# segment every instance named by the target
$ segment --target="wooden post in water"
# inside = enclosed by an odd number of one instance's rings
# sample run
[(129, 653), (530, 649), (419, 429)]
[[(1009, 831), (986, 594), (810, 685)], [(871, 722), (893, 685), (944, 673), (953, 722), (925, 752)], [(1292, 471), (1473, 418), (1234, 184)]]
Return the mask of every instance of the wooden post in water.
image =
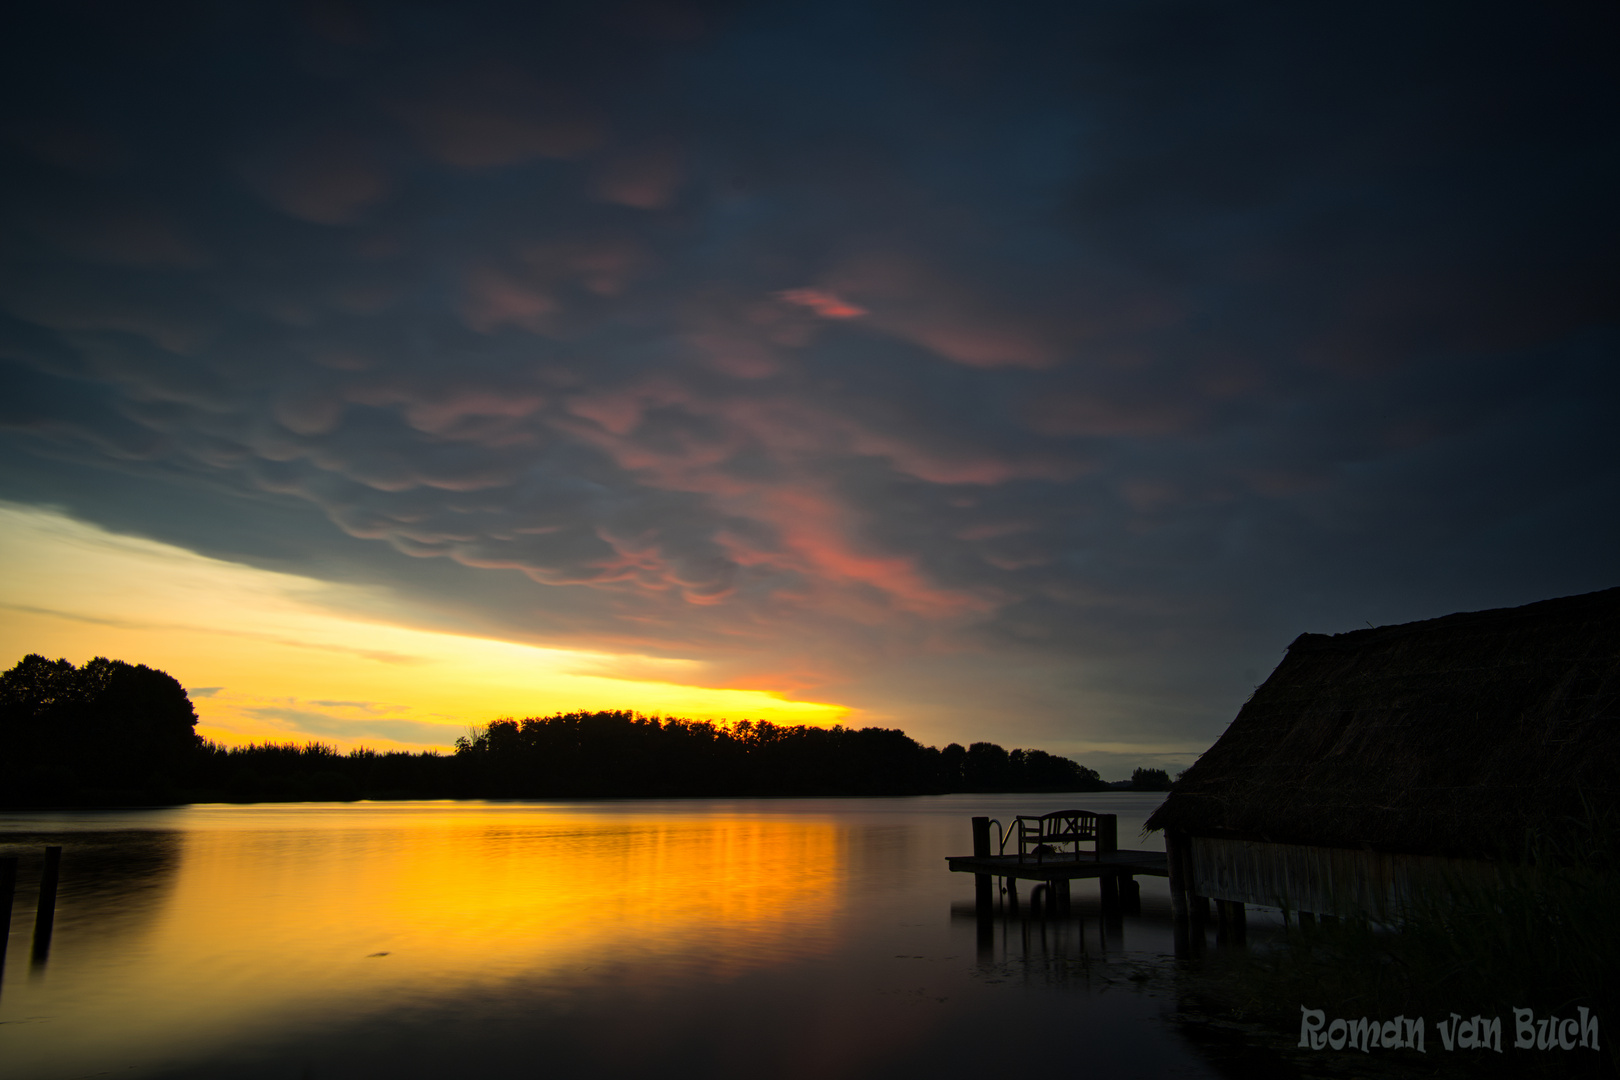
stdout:
[(1166, 830), (1165, 839), (1167, 855), (1167, 867), (1172, 906), (1174, 943), (1176, 956), (1186, 956), (1190, 950), (1190, 906), (1187, 893), (1188, 877), (1183, 867), (1181, 856), (1184, 841), (1176, 831)]
[(1246, 907), (1243, 901), (1228, 901), (1228, 910), (1229, 936), (1233, 944), (1240, 945), (1246, 945)]
[(1139, 915), (1141, 911), (1140, 884), (1132, 875), (1122, 875), (1119, 879), (1122, 911), (1126, 914)]
[(1188, 913), (1188, 940), (1194, 954), (1202, 954), (1206, 945), (1206, 936), (1210, 913), (1208, 898), (1198, 894), (1193, 855), (1193, 846), (1190, 838), (1184, 836), (1179, 846), (1179, 867), (1183, 877)]
[(54, 925), (54, 910), (57, 893), (60, 861), (62, 848), (58, 846), (47, 846), (45, 850), (45, 861), (40, 884), (32, 952), (32, 962), (34, 966), (42, 966), (47, 959)]
[(14, 856), (0, 858), (0, 975), (3, 975), (14, 898), (18, 859)]
[(1207, 930), (1210, 920), (1210, 903), (1209, 898), (1194, 894), (1190, 898), (1191, 924), (1190, 928), (1193, 941), (1196, 947), (1202, 947), (1206, 941)]
[[(975, 901), (976, 911), (982, 916), (988, 917), (993, 911), (993, 880), (991, 874), (975, 874)], [(986, 858), (990, 856), (989, 816), (977, 816), (972, 818), (973, 854), (975, 858)]]
[(1118, 851), (1118, 827), (1117, 814), (1099, 814), (1097, 824), (1097, 851), (1101, 854), (1114, 853)]

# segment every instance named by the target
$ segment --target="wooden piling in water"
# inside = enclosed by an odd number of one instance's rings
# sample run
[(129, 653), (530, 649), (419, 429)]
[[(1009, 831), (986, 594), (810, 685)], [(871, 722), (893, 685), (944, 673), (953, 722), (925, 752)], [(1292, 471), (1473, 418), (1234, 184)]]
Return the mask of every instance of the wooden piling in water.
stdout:
[(1189, 877), (1183, 861), (1185, 844), (1180, 834), (1172, 830), (1166, 830), (1165, 839), (1167, 854), (1167, 865), (1172, 907), (1174, 943), (1175, 951), (1178, 956), (1184, 955), (1189, 951), (1191, 942), (1191, 915), (1188, 891)]
[[(993, 911), (994, 899), (992, 874), (975, 874), (975, 905), (978, 912), (987, 915)], [(977, 816), (972, 818), (973, 853), (975, 857), (987, 857), (991, 854), (988, 816)]]
[(1119, 851), (1118, 838), (1118, 819), (1116, 814), (1098, 814), (1097, 819), (1097, 831), (1096, 850), (1100, 853), (1110, 853)]
[(35, 966), (43, 965), (48, 955), (54, 924), (54, 911), (57, 895), (60, 861), (62, 848), (58, 846), (47, 846), (45, 850), (45, 860), (40, 883), (32, 951), (32, 961)]
[(1242, 944), (1246, 936), (1246, 917), (1244, 904), (1238, 901), (1216, 900), (1216, 939), (1218, 945)]

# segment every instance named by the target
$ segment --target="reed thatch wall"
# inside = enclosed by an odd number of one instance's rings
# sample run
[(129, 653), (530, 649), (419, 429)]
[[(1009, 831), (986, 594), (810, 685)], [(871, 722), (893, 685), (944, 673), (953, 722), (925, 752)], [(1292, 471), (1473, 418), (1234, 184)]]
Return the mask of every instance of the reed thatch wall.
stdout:
[(1206, 836), (1441, 855), (1511, 857), (1524, 850), (1528, 830), (1566, 835), (1574, 822), (1620, 818), (1620, 588), (1533, 604), (1334, 635), (1303, 634), (1213, 747), (1188, 770), (1147, 826)]

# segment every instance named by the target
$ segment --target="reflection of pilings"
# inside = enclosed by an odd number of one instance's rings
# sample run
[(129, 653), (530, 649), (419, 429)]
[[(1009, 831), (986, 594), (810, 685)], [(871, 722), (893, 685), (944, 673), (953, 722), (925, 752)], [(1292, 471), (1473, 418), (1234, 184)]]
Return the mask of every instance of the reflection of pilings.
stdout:
[(1109, 874), (1098, 878), (1099, 890), (1102, 908), (1105, 917), (1111, 917), (1118, 913), (1120, 905), (1120, 897), (1119, 880), (1117, 875)]
[(1107, 874), (1098, 879), (1102, 918), (1102, 924), (1108, 934), (1115, 937), (1121, 937), (1123, 933), (1123, 919), (1120, 880), (1116, 874)]
[(1050, 891), (1049, 882), (1042, 882), (1031, 888), (1030, 899), (1031, 913), (1038, 916), (1048, 915), (1047, 902)]
[[(971, 819), (973, 844), (973, 854), (975, 858), (985, 858), (990, 857), (989, 820), (988, 816), (976, 816)], [(988, 914), (993, 910), (993, 889), (992, 874), (975, 874), (975, 903), (979, 911)]]
[(1133, 915), (1141, 915), (1141, 899), (1140, 884), (1133, 876), (1123, 875), (1118, 878), (1121, 906), (1123, 913)]
[(15, 856), (0, 858), (0, 976), (3, 976), (14, 897), (18, 861)]
[(32, 952), (32, 962), (35, 967), (43, 967), (48, 957), (54, 923), (54, 910), (56, 901), (61, 853), (61, 846), (48, 846), (45, 850), (45, 861), (40, 884)]
[(1203, 896), (1194, 895), (1189, 898), (1190, 915), (1190, 930), (1195, 949), (1201, 949), (1205, 946), (1210, 922), (1210, 900)]

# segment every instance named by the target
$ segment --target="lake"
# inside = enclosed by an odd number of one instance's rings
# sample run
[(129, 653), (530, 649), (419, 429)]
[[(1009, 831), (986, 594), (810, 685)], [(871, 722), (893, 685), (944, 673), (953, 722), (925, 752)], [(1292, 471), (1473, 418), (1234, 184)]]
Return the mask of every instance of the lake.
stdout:
[[(23, 860), (0, 994), (0, 1076), (44, 1080), (80, 1077), (810, 1077), (990, 1077), (1060, 1068), (1102, 1077), (1219, 1076), (1173, 1021), (1170, 903), (1164, 879), (1142, 878), (1142, 914), (1102, 928), (1095, 882), (1075, 883), (1075, 919), (999, 918), (985, 941), (972, 914), (973, 876), (947, 872), (944, 857), (971, 852), (970, 816), (1041, 813), (1073, 806), (1119, 815), (1120, 846), (1162, 849), (1160, 837), (1138, 839), (1142, 823), (1164, 796), (1113, 792), (1081, 795), (956, 795), (929, 798), (209, 805), (156, 810), (0, 812), (0, 853)], [(30, 955), (37, 884), (45, 844), (64, 846), (54, 937), (43, 961)]]

